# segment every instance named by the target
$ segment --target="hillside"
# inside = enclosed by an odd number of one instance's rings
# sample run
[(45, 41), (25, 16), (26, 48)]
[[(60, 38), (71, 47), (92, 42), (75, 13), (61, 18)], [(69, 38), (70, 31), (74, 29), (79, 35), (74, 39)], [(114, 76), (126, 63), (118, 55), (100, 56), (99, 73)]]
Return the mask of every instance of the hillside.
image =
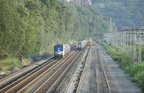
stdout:
[(141, 20), (144, 20), (144, 13), (143, 8), (144, 10), (144, 4), (143, 0), (92, 0), (93, 5), (97, 8), (99, 8), (99, 9), (103, 15), (110, 17), (112, 17), (114, 22), (120, 31), (120, 29), (129, 28), (133, 28), (140, 27), (144, 26), (144, 21)]
[[(56, 0), (0, 0), (0, 7), (1, 5), (0, 12), (0, 59), (2, 59), (14, 57), (23, 56), (27, 57), (29, 53), (36, 52), (44, 53), (47, 52), (53, 53), (53, 45), (59, 43), (69, 43), (67, 42), (82, 40), (82, 39), (95, 38), (94, 34), (99, 33), (104, 33), (106, 30), (108, 26), (107, 25), (107, 19), (104, 18), (100, 13), (100, 12), (91, 6), (83, 6), (76, 4), (72, 2), (71, 3), (63, 2), (63, 3)], [(94, 11), (96, 12), (91, 12)]]

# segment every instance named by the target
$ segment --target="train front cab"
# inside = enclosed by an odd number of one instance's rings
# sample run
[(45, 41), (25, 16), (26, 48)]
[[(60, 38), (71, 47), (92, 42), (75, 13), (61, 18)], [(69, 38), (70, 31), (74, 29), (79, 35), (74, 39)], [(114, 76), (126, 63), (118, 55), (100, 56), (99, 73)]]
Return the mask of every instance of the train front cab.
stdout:
[(77, 49), (80, 50), (82, 49), (81, 41), (80, 43), (79, 41)]
[(54, 57), (54, 59), (58, 59), (59, 60), (63, 58), (63, 55), (55, 54)]
[(54, 48), (54, 59), (62, 59), (63, 57), (63, 52), (64, 50), (63, 45), (55, 45)]

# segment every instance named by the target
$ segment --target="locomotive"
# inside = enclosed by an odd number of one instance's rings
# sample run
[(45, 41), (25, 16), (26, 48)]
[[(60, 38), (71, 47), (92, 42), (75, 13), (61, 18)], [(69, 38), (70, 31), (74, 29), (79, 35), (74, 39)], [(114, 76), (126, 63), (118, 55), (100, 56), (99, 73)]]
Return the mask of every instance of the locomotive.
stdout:
[(77, 49), (79, 50), (83, 49), (86, 45), (87, 44), (87, 40), (81, 40), (83, 41), (79, 41), (77, 45)]
[(63, 58), (66, 54), (70, 52), (70, 45), (68, 44), (58, 44), (54, 46), (54, 59), (59, 59)]
[[(54, 46), (54, 59), (62, 59), (65, 55), (71, 51), (71, 48), (74, 49), (74, 47), (76, 46), (77, 49), (80, 50), (83, 49), (86, 45), (87, 44), (87, 40), (83, 40), (78, 42), (77, 44), (74, 45), (72, 45), (71, 46), (69, 44), (58, 44)], [(73, 48), (72, 48), (73, 47)]]

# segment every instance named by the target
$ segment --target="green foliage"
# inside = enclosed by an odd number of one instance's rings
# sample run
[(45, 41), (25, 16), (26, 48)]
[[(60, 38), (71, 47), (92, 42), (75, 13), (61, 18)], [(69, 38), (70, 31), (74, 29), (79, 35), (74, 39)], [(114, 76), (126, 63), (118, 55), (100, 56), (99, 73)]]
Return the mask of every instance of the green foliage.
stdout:
[(8, 57), (12, 57), (25, 56), (31, 53), (36, 52), (44, 53), (47, 52), (53, 52), (53, 45), (59, 43), (67, 43), (68, 41), (75, 40), (75, 41), (89, 38), (90, 37), (95, 38), (94, 34), (99, 33), (103, 34), (102, 33), (106, 32), (106, 28), (108, 27), (107, 22), (107, 21), (100, 13), (100, 12), (91, 6), (83, 6), (73, 3), (59, 2), (56, 0), (0, 0), (0, 53), (0, 59), (3, 59)]
[(12, 67), (15, 66), (20, 66), (21, 64), (21, 62), (16, 58), (10, 58), (12, 59), (8, 58), (7, 59), (1, 60), (0, 61), (0, 69), (3, 70), (8, 70)]
[(93, 0), (92, 1), (94, 6), (100, 9), (101, 13), (106, 16), (114, 18), (113, 19), (113, 20), (118, 28), (119, 30), (124, 29), (128, 27), (129, 28), (134, 28), (143, 26), (144, 22), (142, 21), (144, 18), (144, 10), (143, 12), (144, 6), (144, 2), (141, 0), (95, 0), (97, 1)]
[(139, 62), (135, 63), (132, 63), (128, 65), (127, 66), (126, 72), (130, 73), (132, 76), (132, 80), (133, 82), (137, 82), (138, 86), (140, 86), (143, 92), (144, 92), (144, 77), (143, 79), (144, 75), (144, 62)]
[(125, 72), (129, 73), (132, 77), (132, 81), (137, 83), (138, 86), (141, 87), (142, 92), (144, 92), (144, 77), (143, 79), (144, 75), (144, 62), (131, 62), (131, 58), (132, 60), (131, 56), (128, 55), (124, 53), (119, 51), (119, 50), (114, 47), (110, 46), (107, 44), (103, 42), (102, 44), (103, 44), (107, 51), (112, 57), (114, 60), (118, 62), (120, 66)]
[(112, 46), (107, 45), (109, 44), (104, 43), (103, 44), (106, 49), (109, 55), (110, 54), (111, 55), (113, 59), (119, 63), (124, 62), (131, 62), (132, 57), (130, 55), (126, 54), (120, 50)]
[(142, 60), (144, 60), (144, 45), (142, 45), (142, 50), (141, 48), (142, 52), (141, 50)]

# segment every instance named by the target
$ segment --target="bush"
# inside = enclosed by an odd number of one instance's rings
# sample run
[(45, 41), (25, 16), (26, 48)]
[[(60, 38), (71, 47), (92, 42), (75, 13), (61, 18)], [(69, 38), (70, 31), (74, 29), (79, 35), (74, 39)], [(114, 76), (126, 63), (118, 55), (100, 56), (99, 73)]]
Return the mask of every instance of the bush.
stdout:
[(0, 68), (3, 70), (8, 70), (12, 67), (14, 66), (18, 66), (22, 65), (20, 61), (19, 60), (15, 58), (10, 58), (12, 59), (6, 58), (8, 59), (0, 60)]
[(130, 55), (126, 54), (118, 49), (112, 46), (107, 45), (109, 44), (103, 43), (102, 44), (105, 48), (107, 50), (108, 54), (110, 54), (114, 60), (118, 62), (120, 66), (125, 72), (130, 74), (132, 77), (132, 81), (137, 83), (138, 86), (141, 87), (142, 92), (144, 93), (144, 62), (131, 62), (132, 58)]

